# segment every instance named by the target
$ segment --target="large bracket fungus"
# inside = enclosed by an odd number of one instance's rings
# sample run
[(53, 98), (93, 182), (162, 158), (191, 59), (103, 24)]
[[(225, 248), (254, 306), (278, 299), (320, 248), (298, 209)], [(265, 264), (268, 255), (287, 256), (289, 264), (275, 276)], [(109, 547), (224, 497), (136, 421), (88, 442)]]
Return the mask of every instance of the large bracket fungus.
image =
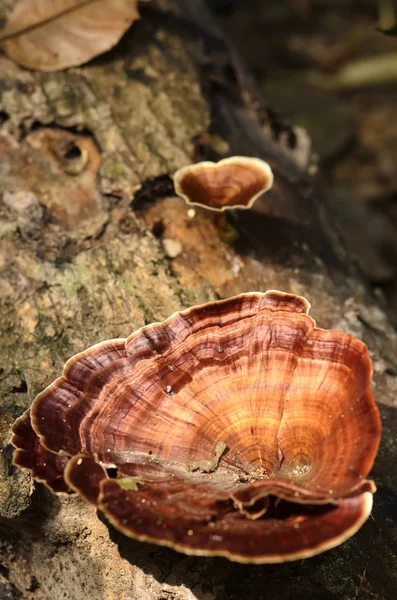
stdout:
[(270, 563), (309, 557), (339, 544), (357, 531), (370, 514), (375, 486), (366, 477), (375, 459), (381, 432), (380, 418), (370, 390), (371, 364), (365, 344), (346, 333), (319, 329), (308, 315), (310, 305), (304, 298), (275, 291), (249, 293), (177, 312), (165, 321), (144, 327), (127, 338), (102, 342), (68, 360), (62, 375), (35, 399), (30, 410), (17, 420), (13, 428), (14, 464), (27, 469), (56, 493), (77, 493), (98, 508), (117, 529), (134, 538), (168, 546), (189, 554), (223, 556), (239, 562)]
[(234, 209), (250, 209), (259, 196), (271, 188), (273, 183), (273, 175), (270, 165), (261, 159), (241, 156), (232, 156), (216, 163), (207, 161), (186, 166), (176, 171), (173, 178), (174, 182), (175, 192), (185, 200), (187, 204), (200, 206), (213, 211), (221, 212)]

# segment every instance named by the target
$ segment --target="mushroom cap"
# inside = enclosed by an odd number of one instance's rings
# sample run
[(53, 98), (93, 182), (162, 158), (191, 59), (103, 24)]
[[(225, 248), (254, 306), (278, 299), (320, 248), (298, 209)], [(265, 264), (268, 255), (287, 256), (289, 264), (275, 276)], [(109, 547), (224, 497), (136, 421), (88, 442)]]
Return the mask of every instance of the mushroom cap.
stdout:
[(117, 528), (132, 537), (170, 546), (190, 554), (221, 555), (242, 562), (277, 562), (310, 556), (344, 541), (360, 527), (370, 513), (375, 484), (365, 479), (374, 461), (380, 439), (380, 417), (369, 388), (372, 370), (365, 344), (346, 333), (318, 329), (308, 313), (310, 305), (304, 298), (276, 291), (249, 293), (177, 312), (165, 321), (144, 327), (127, 338), (102, 342), (68, 360), (62, 376), (34, 399), (30, 415), (26, 413), (14, 425), (15, 462), (58, 492), (73, 490), (98, 507)]
[(195, 205), (219, 212), (232, 209), (250, 209), (257, 198), (272, 187), (273, 181), (273, 175), (270, 165), (262, 159), (239, 156), (234, 156), (229, 158), (223, 159), (216, 163), (207, 161), (187, 166), (177, 170), (173, 177), (176, 194), (180, 196), (190, 205)]

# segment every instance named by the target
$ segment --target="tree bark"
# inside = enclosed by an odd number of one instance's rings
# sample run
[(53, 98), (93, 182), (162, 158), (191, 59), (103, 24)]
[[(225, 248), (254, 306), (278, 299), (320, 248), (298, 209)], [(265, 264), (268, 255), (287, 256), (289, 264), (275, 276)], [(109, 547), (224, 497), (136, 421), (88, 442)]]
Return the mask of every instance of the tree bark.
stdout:
[[(396, 499), (395, 451), (397, 371), (397, 337), (378, 299), (370, 293), (356, 267), (329, 226), (322, 207), (321, 190), (306, 172), (305, 138), (287, 126), (266, 105), (200, 0), (159, 1), (141, 5), (141, 20), (134, 24), (117, 48), (85, 66), (53, 74), (27, 72), (0, 55), (1, 128), (0, 275), (0, 418), (0, 559), (0, 598), (35, 600), (81, 599), (128, 600), (223, 600), (279, 598), (392, 598), (397, 586), (394, 512)], [(11, 465), (10, 427), (41, 389), (59, 375), (66, 359), (100, 340), (126, 336), (139, 327), (194, 304), (247, 291), (275, 288), (307, 296), (319, 326), (347, 331), (366, 341), (374, 364), (374, 392), (382, 413), (385, 433), (373, 475), (378, 486), (373, 515), (358, 534), (338, 548), (312, 559), (278, 566), (236, 565), (221, 559), (188, 557), (166, 549), (127, 539), (97, 518), (95, 510), (80, 500), (56, 497)], [(215, 159), (234, 154), (258, 156), (272, 163), (276, 186), (249, 211), (232, 214), (223, 230), (214, 215), (198, 208), (191, 218), (183, 201), (173, 196), (171, 176), (176, 169), (197, 159)]]

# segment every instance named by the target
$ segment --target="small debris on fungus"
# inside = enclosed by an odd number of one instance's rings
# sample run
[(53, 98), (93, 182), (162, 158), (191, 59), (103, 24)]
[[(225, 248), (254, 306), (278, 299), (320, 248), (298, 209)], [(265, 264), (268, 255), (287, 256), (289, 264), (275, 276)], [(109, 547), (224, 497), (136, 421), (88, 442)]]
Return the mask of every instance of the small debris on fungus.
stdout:
[(120, 478), (118, 479), (118, 483), (122, 489), (126, 490), (137, 491), (139, 485), (143, 485), (145, 481), (141, 478), (137, 477), (123, 477), (125, 478)]
[(188, 554), (223, 557), (243, 563), (274, 563), (310, 557), (342, 543), (359, 529), (370, 515), (375, 484), (366, 478), (374, 462), (381, 435), (380, 417), (370, 389), (372, 367), (365, 343), (343, 332), (319, 329), (308, 313), (310, 306), (305, 298), (277, 291), (248, 293), (198, 306), (174, 314), (164, 321), (143, 327), (126, 338), (104, 341), (76, 355), (66, 363), (63, 374), (33, 400), (32, 407), (13, 424), (14, 464), (30, 471), (33, 477), (57, 493), (75, 493), (96, 506), (115, 527), (131, 538), (167, 546)]
[(226, 450), (227, 446), (223, 441), (218, 441), (215, 447), (215, 455), (209, 460), (202, 460), (195, 463), (188, 463), (186, 468), (190, 471), (196, 471), (198, 470), (203, 472), (208, 473), (214, 472), (217, 468), (221, 457), (225, 450)]

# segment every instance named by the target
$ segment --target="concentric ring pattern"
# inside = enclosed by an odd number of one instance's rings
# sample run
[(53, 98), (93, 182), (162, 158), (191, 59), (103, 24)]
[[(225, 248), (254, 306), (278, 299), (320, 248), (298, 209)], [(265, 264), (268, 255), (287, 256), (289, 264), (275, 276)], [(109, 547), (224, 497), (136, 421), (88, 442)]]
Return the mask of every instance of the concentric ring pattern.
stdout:
[(76, 493), (97, 506), (118, 529), (134, 538), (165, 545), (190, 554), (219, 555), (241, 562), (278, 562), (311, 556), (339, 544), (358, 530), (370, 513), (375, 485), (366, 479), (376, 456), (381, 430), (379, 415), (370, 390), (372, 368), (365, 344), (348, 334), (319, 329), (308, 315), (310, 305), (304, 298), (276, 291), (249, 293), (175, 313), (168, 320), (141, 328), (128, 338), (105, 341), (68, 360), (63, 374), (36, 398), (31, 407), (14, 425), (15, 465), (29, 469), (34, 477), (58, 493)]

